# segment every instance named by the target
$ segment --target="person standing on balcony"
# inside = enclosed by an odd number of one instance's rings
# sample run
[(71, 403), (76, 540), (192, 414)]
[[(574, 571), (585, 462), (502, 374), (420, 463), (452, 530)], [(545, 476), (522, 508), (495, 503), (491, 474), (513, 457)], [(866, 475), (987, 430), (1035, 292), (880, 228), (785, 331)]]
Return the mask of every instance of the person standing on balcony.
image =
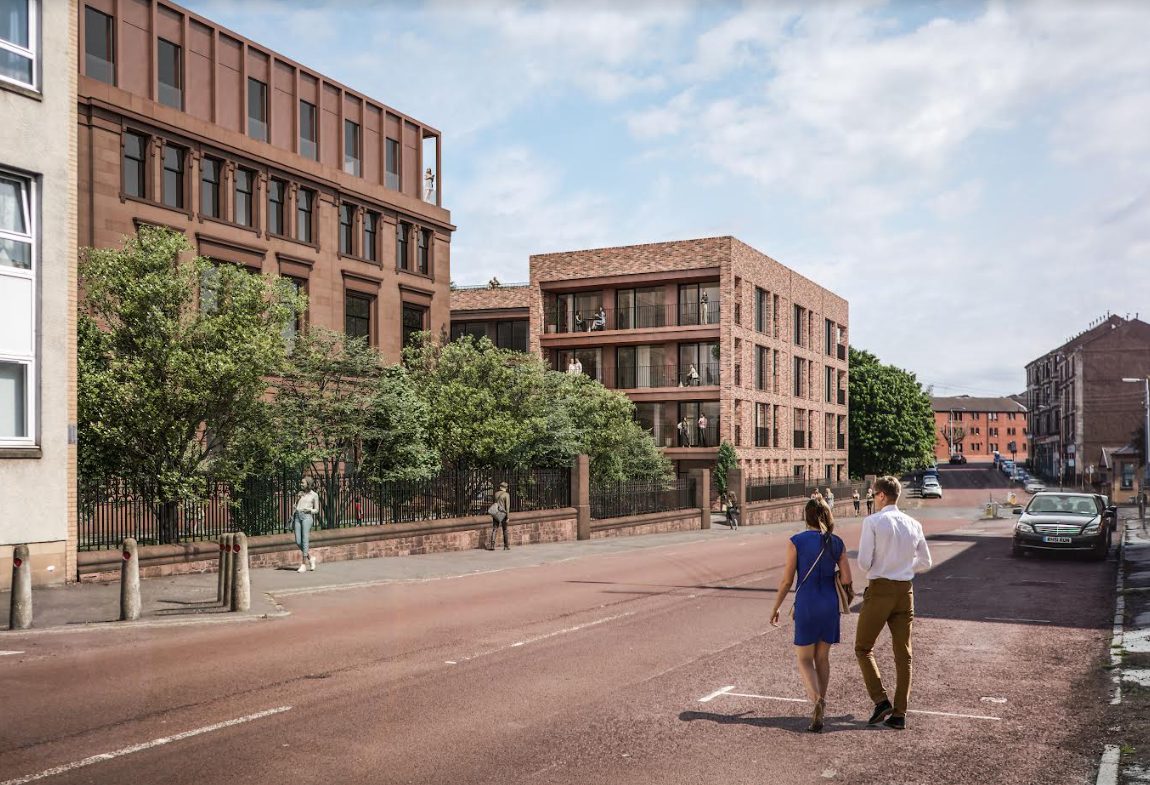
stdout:
[(701, 295), (699, 304), (700, 318), (699, 324), (704, 325), (709, 323), (709, 300), (707, 292), (703, 292)]
[(314, 522), (314, 517), (319, 511), (319, 496), (312, 488), (312, 482), (311, 478), (306, 477), (301, 480), (299, 492), (293, 517), (293, 526), (296, 545), (301, 551), (303, 560), (297, 571), (302, 573), (308, 569), (315, 570), (315, 558), (309, 554), (309, 534)]
[(569, 360), (566, 372), (570, 375), (577, 375), (581, 372), (577, 365), (577, 361), (573, 355)]
[(700, 382), (700, 376), (695, 365), (693, 363), (689, 365), (689, 369), (687, 373), (687, 380), (688, 386), (699, 386)]
[(678, 424), (679, 444), (680, 447), (685, 447), (690, 446), (690, 425), (687, 417), (684, 415), (682, 421)]
[(699, 434), (699, 447), (707, 447), (707, 437), (706, 430), (708, 426), (708, 421), (704, 413), (701, 412), (697, 422)]
[(581, 312), (577, 310), (574, 316), (574, 321), (575, 331), (578, 332), (582, 331), (582, 328), (584, 321), (581, 315)]

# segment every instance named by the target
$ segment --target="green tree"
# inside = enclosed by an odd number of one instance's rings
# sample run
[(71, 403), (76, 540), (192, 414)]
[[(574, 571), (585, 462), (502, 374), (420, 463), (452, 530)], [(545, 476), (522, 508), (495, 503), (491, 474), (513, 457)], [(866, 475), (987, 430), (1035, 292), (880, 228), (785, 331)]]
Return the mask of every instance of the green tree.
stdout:
[[(215, 268), (207, 258), (189, 256), (191, 248), (183, 234), (142, 226), (137, 235), (126, 238), (122, 249), (85, 249), (79, 266), (80, 287), (83, 292), (78, 329), (79, 468), (82, 478), (115, 477), (147, 487), (156, 501), (162, 542), (175, 542), (179, 503), (202, 496), (208, 474), (221, 479), (238, 479), (250, 470), (260, 436), (256, 427), (265, 420), (267, 379), (281, 371), (285, 353), (283, 331), (307, 303), (284, 278), (254, 276), (231, 264)], [(198, 299), (201, 281), (206, 284), (202, 304)]]
[(600, 480), (663, 476), (669, 472), (669, 465), (648, 434), (634, 420), (634, 406), (625, 395), (607, 390), (591, 379), (550, 370), (540, 358), (530, 354), (500, 350), (485, 338), (476, 341), (467, 336), (452, 343), (433, 342), (426, 334), (405, 351), (405, 361), (420, 396), (425, 400), (429, 415), (429, 442), (446, 466), (466, 467), (489, 466), (518, 467), (568, 465), (576, 454), (587, 452), (593, 477)]
[(728, 491), (728, 477), (730, 470), (737, 467), (738, 459), (735, 449), (728, 441), (723, 440), (718, 450), (716, 466), (712, 474), (712, 483), (717, 494), (721, 497), (726, 495)]
[(850, 433), (849, 458), (852, 470), (859, 476), (867, 474), (902, 474), (930, 464), (933, 460), (935, 440), (935, 422), (929, 394), (909, 371), (884, 364), (872, 353), (851, 348), (849, 356)]
[(299, 335), (281, 375), (274, 381), (275, 397), (270, 407), (274, 442), (269, 452), (275, 462), (316, 479), (327, 521), (338, 521), (343, 511), (336, 508), (346, 498), (338, 489), (340, 475), (353, 474), (380, 480), (411, 480), (429, 477), (438, 469), (438, 458), (427, 444), (427, 409), (403, 366), (385, 364), (380, 353), (363, 339), (352, 339), (340, 333), (314, 327)]

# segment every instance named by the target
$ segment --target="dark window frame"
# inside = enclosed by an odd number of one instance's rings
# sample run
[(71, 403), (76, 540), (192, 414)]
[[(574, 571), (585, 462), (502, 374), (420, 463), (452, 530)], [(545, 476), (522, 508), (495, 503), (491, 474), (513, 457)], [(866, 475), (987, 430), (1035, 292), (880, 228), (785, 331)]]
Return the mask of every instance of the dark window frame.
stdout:
[[(362, 146), (362, 129), (360, 125), (352, 120), (344, 118), (343, 171), (356, 176), (362, 176), (363, 151)], [(354, 168), (348, 169), (350, 163)], [(349, 152), (349, 146), (354, 149)]]
[[(286, 214), (288, 185), (286, 181), (278, 178), (269, 178), (268, 184), (267, 203), (268, 216), (267, 223), (267, 230), (269, 235), (286, 237)], [(279, 195), (279, 200), (272, 198), (278, 189)]]
[[(411, 336), (419, 332), (427, 331), (427, 321), (429, 310), (428, 306), (407, 302), (403, 302), (401, 306), (401, 348), (408, 347)], [(417, 312), (419, 316), (419, 326), (417, 330), (414, 323), (409, 324), (409, 314), (416, 314)]]
[[(161, 37), (157, 37), (156, 54), (157, 61), (156, 76), (157, 81), (156, 98), (157, 102), (180, 111), (184, 110), (184, 83), (183, 50), (180, 45)], [(165, 45), (170, 48), (170, 52), (174, 54), (174, 61), (172, 65), (175, 72), (175, 84), (165, 82), (163, 76), (166, 64), (164, 56), (167, 51)], [(164, 97), (164, 87), (176, 92), (178, 105), (168, 102)]]
[[(370, 294), (356, 290), (346, 289), (344, 293), (344, 333), (351, 337), (365, 337), (369, 345), (375, 345), (373, 326), (374, 322), (373, 315), (376, 297)], [(365, 304), (366, 315), (352, 314), (349, 306), (352, 302)]]
[[(400, 190), (401, 181), (400, 172), (400, 155), (401, 153), (399, 141), (385, 136), (385, 187), (395, 190)], [(394, 163), (394, 170), (392, 167)]]
[[(202, 216), (219, 220), (223, 219), (223, 206), (221, 200), (222, 173), (224, 165), (222, 160), (209, 156), (204, 156), (201, 162), (201, 169), (200, 188), (201, 194), (200, 211)], [(205, 201), (210, 194), (215, 202), (210, 208)], [(209, 175), (209, 170), (214, 171), (214, 180)]]
[[(299, 99), (299, 154), (307, 159), (318, 161), (318, 117), (316, 105), (303, 99)], [(305, 124), (305, 106), (310, 112), (310, 122)], [(305, 149), (305, 142), (311, 145), (310, 155)], [(310, 137), (305, 136), (305, 128), (310, 133)]]
[[(268, 125), (269, 116), (268, 105), (268, 84), (248, 75), (246, 90), (247, 136), (257, 141), (267, 142), (270, 135)], [(252, 113), (253, 105), (253, 87), (258, 87), (256, 94), (261, 95), (262, 99), (258, 105), (261, 110), (260, 117), (253, 117)], [(262, 134), (257, 134), (253, 131), (262, 128)], [(252, 120), (258, 124), (253, 128)]]
[(421, 228), (417, 230), (417, 272), (423, 275), (430, 275), (432, 259), (431, 247), (433, 242), (432, 232), (428, 229)]
[[(314, 239), (315, 235), (315, 202), (317, 193), (311, 189), (298, 188), (296, 193), (295, 220), (294, 224), (295, 230), (295, 239), (303, 244), (315, 245)], [(306, 237), (304, 232), (300, 228), (306, 229)], [(306, 203), (307, 209), (303, 209)]]
[(410, 271), (409, 248), (409, 240), (410, 224), (403, 221), (397, 221), (396, 240), (396, 263), (397, 269)]
[(344, 255), (355, 256), (355, 205), (345, 202), (340, 204), (339, 209), (339, 253)]
[[(146, 135), (131, 131), (127, 131), (124, 135), (122, 146), (121, 168), (122, 174), (122, 187), (125, 195), (139, 199), (148, 199), (148, 187), (150, 179), (147, 175), (147, 161), (150, 138)], [(129, 154), (128, 139), (139, 140), (139, 159)], [(133, 161), (139, 168), (131, 188), (130, 184), (127, 161)], [(138, 193), (133, 192), (133, 187), (138, 188)]]
[[(236, 167), (233, 188), (233, 209), (232, 222), (240, 226), (256, 229), (256, 211), (254, 207), (254, 198), (256, 190), (256, 182), (257, 173), (253, 170), (241, 167)], [(245, 191), (241, 189), (241, 175), (244, 175), (248, 183), (249, 190)], [(245, 196), (246, 211), (241, 211), (241, 195)]]
[(363, 234), (363, 257), (370, 261), (377, 262), (379, 254), (378, 243), (378, 229), (381, 216), (378, 212), (364, 211)]
[[(115, 21), (113, 17), (85, 4), (85, 31), (84, 54), (85, 74), (89, 77), (110, 85), (116, 86), (115, 39)], [(93, 39), (94, 32), (102, 27), (103, 42), (106, 47), (108, 56), (106, 59), (90, 52), (88, 46)], [(96, 61), (98, 65), (107, 65), (111, 79), (104, 79), (89, 66), (89, 58)]]
[[(162, 185), (160, 197), (160, 202), (165, 206), (180, 210), (184, 210), (186, 206), (186, 186), (187, 150), (181, 146), (169, 144), (165, 144), (162, 165)], [(174, 196), (175, 202), (169, 201), (169, 175), (175, 179), (174, 188), (171, 189)], [(170, 167), (169, 153), (176, 155), (177, 168)]]

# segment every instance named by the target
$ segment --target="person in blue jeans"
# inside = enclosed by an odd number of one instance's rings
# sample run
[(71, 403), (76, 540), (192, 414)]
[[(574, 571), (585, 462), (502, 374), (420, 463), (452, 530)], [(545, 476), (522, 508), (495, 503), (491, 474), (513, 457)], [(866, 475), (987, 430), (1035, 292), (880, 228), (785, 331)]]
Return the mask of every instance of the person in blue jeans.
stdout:
[(780, 627), (780, 606), (795, 580), (796, 575), (801, 576), (795, 595), (793, 612), (795, 625), (794, 641), (800, 675), (814, 708), (808, 731), (819, 732), (824, 728), (825, 701), (830, 675), (829, 648), (840, 641), (840, 615), (838, 595), (834, 582), (838, 580), (850, 587), (852, 578), (845, 543), (833, 533), (834, 523), (833, 513), (822, 499), (810, 499), (804, 510), (806, 530), (790, 538), (782, 579), (771, 615), (771, 626)]

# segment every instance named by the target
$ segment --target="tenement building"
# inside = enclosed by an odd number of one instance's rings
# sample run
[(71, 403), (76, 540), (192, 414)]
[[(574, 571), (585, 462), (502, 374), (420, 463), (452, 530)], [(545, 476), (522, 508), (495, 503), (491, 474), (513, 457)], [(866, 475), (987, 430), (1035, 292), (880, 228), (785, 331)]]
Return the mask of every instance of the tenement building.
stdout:
[(77, 164), (76, 85), (76, 4), (67, 0), (8, 0), (0, 4), (0, 491), (4, 498), (0, 524), (0, 591), (9, 587), (15, 545), (28, 544), (33, 584), (61, 583), (76, 577), (76, 178)]
[[(1022, 461), (1029, 457), (1028, 433), (1025, 406), (1009, 397), (985, 398), (963, 395), (955, 397), (932, 397), (932, 405), (935, 416), (935, 459), (945, 463), (953, 455), (962, 455), (970, 462), (991, 462), (995, 453)], [(1016, 449), (1012, 452), (1009, 447), (1013, 444)]]
[(1065, 485), (1101, 485), (1111, 478), (1104, 476), (1114, 468), (1110, 456), (1117, 449), (1134, 441), (1134, 433), (1145, 420), (1144, 379), (1150, 375), (1150, 323), (1111, 314), (1075, 337), (1026, 365), (1031, 461), (1037, 474)]
[(801, 477), (814, 482), (847, 480), (847, 356), (848, 302), (733, 237), (716, 238), (535, 255), (530, 258), (531, 351), (538, 352), (558, 370), (591, 375), (610, 388), (625, 391), (636, 404), (637, 416), (681, 473), (714, 465), (718, 446), (725, 439), (735, 447), (747, 476)]
[(165, 226), (185, 234), (198, 253), (216, 262), (288, 277), (309, 295), (307, 322), (367, 337), (388, 359), (397, 360), (407, 336), (424, 328), (438, 334), (448, 330), (450, 215), (442, 206), (439, 133), (435, 129), (176, 5), (162, 0), (82, 0), (78, 9), (79, 62), (80, 245), (115, 246), (142, 224)]

